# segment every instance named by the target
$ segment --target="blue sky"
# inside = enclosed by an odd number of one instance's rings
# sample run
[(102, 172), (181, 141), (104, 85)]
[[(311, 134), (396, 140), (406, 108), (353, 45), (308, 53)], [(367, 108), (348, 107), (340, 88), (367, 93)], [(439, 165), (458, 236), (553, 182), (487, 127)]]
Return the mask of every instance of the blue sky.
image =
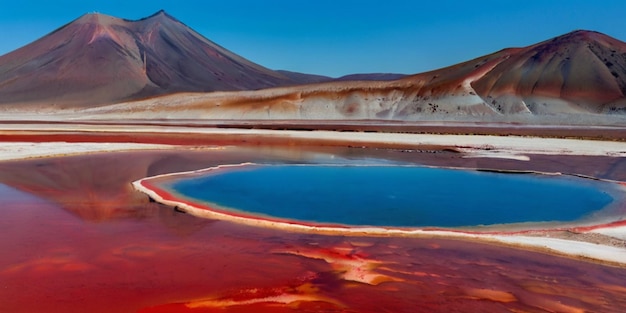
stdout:
[(26, 1), (3, 1), (0, 11), (0, 55), (18, 48), (89, 12), (97, 12), (127, 19), (139, 19), (162, 9), (213, 41), (252, 61), (273, 69), (281, 69), (332, 76), (372, 72), (417, 73), (450, 65), (477, 57), (508, 47), (525, 46), (578, 29), (596, 30), (626, 42), (626, 1), (587, 1), (575, 0), (553, 1), (461, 1), (439, 0), (432, 1), (388, 0), (379, 1), (365, 0), (276, 0), (254, 1), (250, 0), (194, 1), (134, 1), (120, 0), (80, 1), (60, 0)]

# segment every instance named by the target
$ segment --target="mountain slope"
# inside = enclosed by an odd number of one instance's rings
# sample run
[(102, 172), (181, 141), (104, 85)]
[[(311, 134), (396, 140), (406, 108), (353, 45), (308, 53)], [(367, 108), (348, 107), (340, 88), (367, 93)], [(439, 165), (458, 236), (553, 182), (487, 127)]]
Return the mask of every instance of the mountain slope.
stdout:
[(422, 120), (491, 121), (532, 123), (599, 124), (626, 125), (626, 98), (624, 94), (626, 71), (626, 44), (596, 32), (578, 31), (524, 48), (511, 48), (442, 69), (406, 77), (393, 81), (337, 81), (294, 87), (275, 88), (255, 91), (191, 95), (179, 95), (120, 104), (77, 113), (92, 118), (111, 116), (132, 116), (137, 119), (162, 117), (175, 118), (246, 120), (262, 119), (277, 120), (391, 120), (414, 121)]
[(485, 75), (472, 83), (472, 88), (499, 112), (521, 112), (527, 110), (534, 113), (565, 111), (593, 112), (597, 113), (623, 110), (624, 97), (626, 93), (626, 44), (601, 33), (586, 31), (577, 31), (527, 47), (510, 54)]
[(253, 63), (213, 43), (161, 10), (154, 15), (138, 21), (130, 21), (99, 14), (87, 14), (34, 42), (13, 52), (0, 57), (0, 103), (25, 103), (66, 106), (90, 106), (184, 91), (246, 90), (297, 84), (309, 82), (311, 78), (305, 74), (288, 76)]

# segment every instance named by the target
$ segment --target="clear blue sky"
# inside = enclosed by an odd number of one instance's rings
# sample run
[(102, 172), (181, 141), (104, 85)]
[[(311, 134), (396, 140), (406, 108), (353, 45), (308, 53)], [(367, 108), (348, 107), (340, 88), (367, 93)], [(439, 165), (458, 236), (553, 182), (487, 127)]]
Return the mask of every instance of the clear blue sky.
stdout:
[(97, 12), (127, 19), (140, 19), (162, 9), (213, 41), (250, 60), (270, 68), (333, 76), (373, 72), (417, 73), (450, 65), (496, 51), (506, 47), (525, 46), (578, 29), (596, 30), (626, 42), (626, 0), (590, 1), (574, 0), (552, 1), (514, 1), (378, 0), (270, 0), (172, 1), (156, 0), (152, 1), (126, 0), (73, 1), (67, 0), (15, 1), (3, 0), (0, 9), (0, 56), (18, 48), (89, 12)]

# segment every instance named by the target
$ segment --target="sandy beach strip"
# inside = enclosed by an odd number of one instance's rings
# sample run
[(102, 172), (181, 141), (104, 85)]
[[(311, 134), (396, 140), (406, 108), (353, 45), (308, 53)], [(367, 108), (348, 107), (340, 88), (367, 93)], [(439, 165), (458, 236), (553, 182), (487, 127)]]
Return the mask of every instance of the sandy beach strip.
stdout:
[(0, 161), (13, 160), (48, 157), (55, 157), (76, 155), (100, 152), (125, 151), (163, 149), (170, 149), (174, 147), (169, 145), (151, 144), (125, 143), (78, 143), (56, 142), (2, 142), (0, 145)]
[(0, 134), (39, 132), (65, 132), (102, 133), (123, 133), (184, 134), (220, 138), (260, 138), (292, 141), (296, 143), (309, 141), (324, 144), (359, 146), (364, 146), (386, 144), (398, 147), (415, 148), (423, 146), (450, 147), (469, 155), (478, 154), (482, 157), (496, 157), (525, 159), (524, 154), (575, 155), (626, 157), (626, 142), (573, 139), (568, 139), (510, 136), (473, 135), (451, 135), (429, 134), (350, 132), (322, 131), (271, 130), (265, 129), (235, 129), (207, 128), (172, 126), (128, 125), (97, 125), (75, 124), (1, 124), (0, 129)]

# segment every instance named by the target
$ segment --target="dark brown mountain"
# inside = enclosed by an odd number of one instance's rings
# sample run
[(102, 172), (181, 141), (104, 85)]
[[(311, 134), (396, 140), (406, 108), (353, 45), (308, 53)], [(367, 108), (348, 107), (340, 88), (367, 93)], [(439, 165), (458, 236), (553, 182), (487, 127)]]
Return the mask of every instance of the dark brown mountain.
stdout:
[(220, 90), (246, 90), (306, 83), (323, 80), (321, 77), (298, 74), (289, 75), (268, 69), (245, 59), (212, 42), (161, 10), (154, 15), (138, 21), (130, 21), (99, 14), (87, 14), (30, 44), (0, 57), (0, 103), (43, 104), (55, 104), (59, 106), (91, 106), (178, 92), (204, 92)]

